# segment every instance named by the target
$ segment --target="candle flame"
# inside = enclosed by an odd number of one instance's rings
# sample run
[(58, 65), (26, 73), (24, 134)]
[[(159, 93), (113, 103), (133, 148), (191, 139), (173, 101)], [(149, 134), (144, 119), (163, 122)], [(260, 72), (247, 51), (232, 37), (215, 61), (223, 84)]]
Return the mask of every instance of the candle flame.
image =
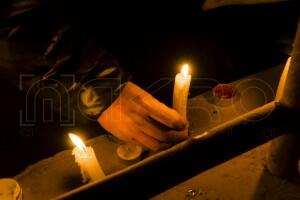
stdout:
[(185, 78), (186, 77), (189, 75), (189, 65), (188, 64), (184, 64), (182, 67), (181, 72)]
[(79, 136), (76, 135), (72, 133), (70, 133), (68, 134), (71, 140), (75, 146), (83, 152), (87, 152), (87, 151), (86, 147), (84, 143)]

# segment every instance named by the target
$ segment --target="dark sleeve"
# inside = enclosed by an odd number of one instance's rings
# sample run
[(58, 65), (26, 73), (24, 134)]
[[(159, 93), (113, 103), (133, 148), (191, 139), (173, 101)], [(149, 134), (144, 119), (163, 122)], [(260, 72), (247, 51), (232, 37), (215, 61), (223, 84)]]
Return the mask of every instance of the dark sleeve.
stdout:
[(9, 25), (26, 21), (26, 19), (30, 18), (33, 14), (34, 13), (40, 11), (40, 8), (46, 6), (48, 1), (49, 0), (1, 0), (0, 3), (0, 24), (3, 25)]
[(51, 108), (58, 113), (64, 118), (70, 120), (70, 117), (78, 121), (94, 120), (116, 99), (123, 85), (128, 81), (130, 77), (126, 71), (120, 67), (116, 60), (108, 53), (102, 49), (97, 39), (98, 34), (88, 30), (86, 25), (84, 29), (75, 24), (71, 24), (68, 19), (62, 19), (58, 21), (56, 16), (52, 18), (48, 16), (41, 15), (40, 19), (19, 21), (6, 25), (6, 34), (0, 35), (0, 72), (5, 75), (6, 79), (14, 83), (35, 103), (36, 97), (41, 100), (51, 100)]

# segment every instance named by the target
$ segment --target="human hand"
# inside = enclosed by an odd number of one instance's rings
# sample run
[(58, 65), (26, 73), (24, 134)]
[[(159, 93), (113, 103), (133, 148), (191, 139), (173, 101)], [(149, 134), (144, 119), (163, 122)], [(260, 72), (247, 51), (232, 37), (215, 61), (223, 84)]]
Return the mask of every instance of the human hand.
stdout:
[(175, 110), (168, 107), (164, 104), (160, 102), (148, 93), (131, 82), (128, 82), (117, 99), (113, 103), (110, 107), (109, 107), (99, 116), (98, 121), (102, 127), (120, 139), (125, 141), (134, 142), (154, 150), (160, 150), (165, 144), (177, 142), (186, 138), (187, 136), (187, 121), (178, 114)]

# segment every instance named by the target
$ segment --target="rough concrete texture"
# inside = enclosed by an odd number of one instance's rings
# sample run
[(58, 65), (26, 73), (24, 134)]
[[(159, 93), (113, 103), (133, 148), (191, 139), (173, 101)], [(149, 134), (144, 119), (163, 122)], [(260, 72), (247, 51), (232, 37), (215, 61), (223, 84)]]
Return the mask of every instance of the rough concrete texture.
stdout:
[(153, 198), (153, 200), (172, 199), (183, 199), (206, 200), (296, 200), (300, 199), (300, 181), (299, 177), (295, 177), (290, 181), (278, 178), (270, 174), (266, 169), (266, 157), (270, 144), (271, 143), (267, 143), (243, 154), (218, 166), (210, 169), (160, 194)]
[[(67, 150), (57, 154), (53, 157), (42, 160), (29, 167), (16, 177), (15, 178), (19, 183), (23, 191), (23, 200), (39, 200), (50, 199), (83, 185), (79, 167), (75, 162), (74, 157), (71, 152), (71, 150)], [(94, 150), (98, 160), (102, 167), (106, 175), (107, 175), (120, 170), (130, 165), (121, 161), (116, 154), (116, 150), (120, 143), (120, 141), (108, 135), (104, 135), (95, 138), (86, 144), (92, 146)]]

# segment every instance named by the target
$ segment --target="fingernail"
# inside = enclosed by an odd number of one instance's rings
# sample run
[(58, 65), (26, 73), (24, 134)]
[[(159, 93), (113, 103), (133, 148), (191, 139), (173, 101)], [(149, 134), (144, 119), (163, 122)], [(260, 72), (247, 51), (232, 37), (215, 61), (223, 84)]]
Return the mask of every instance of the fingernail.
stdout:
[(177, 124), (174, 128), (175, 130), (180, 131), (184, 130), (187, 124), (188, 123), (179, 123), (181, 124)]

